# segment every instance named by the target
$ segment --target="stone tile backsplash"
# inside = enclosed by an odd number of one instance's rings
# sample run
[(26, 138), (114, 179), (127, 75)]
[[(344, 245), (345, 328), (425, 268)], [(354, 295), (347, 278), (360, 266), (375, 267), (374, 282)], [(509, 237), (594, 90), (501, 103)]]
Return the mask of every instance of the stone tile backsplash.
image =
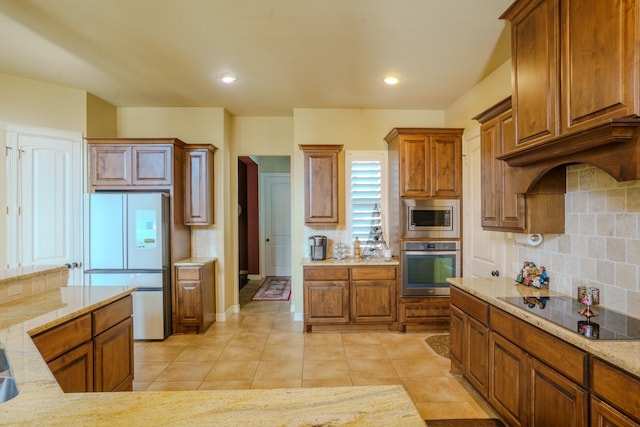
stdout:
[(529, 260), (545, 266), (551, 278), (550, 289), (575, 296), (577, 285), (598, 286), (601, 290), (601, 305), (640, 318), (640, 181), (618, 182), (601, 169), (586, 165), (575, 165), (567, 167), (567, 190), (565, 200), (565, 235), (544, 235), (542, 245), (535, 247), (522, 243), (525, 239), (514, 239), (517, 259), (513, 263), (513, 277), (524, 260)]

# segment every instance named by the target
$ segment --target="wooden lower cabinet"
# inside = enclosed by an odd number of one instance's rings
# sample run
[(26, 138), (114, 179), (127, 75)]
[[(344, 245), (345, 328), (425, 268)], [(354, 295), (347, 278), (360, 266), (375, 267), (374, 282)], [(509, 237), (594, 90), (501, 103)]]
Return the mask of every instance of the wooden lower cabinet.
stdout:
[(634, 426), (640, 426), (640, 378), (634, 376), (617, 368), (602, 360), (592, 357), (590, 361), (591, 393), (591, 426), (621, 427)]
[(216, 283), (215, 276), (215, 261), (209, 260), (200, 264), (176, 265), (176, 274), (175, 333), (203, 333), (215, 320), (215, 307), (216, 303), (215, 292)]
[(120, 391), (132, 391), (134, 369), (132, 311), (132, 296), (128, 295), (91, 312), (77, 317), (36, 335), (32, 339), (61, 388), (65, 392)]
[(328, 266), (326, 267), (304, 267), (304, 314), (305, 330), (310, 333), (313, 328), (337, 330), (342, 329), (377, 329), (382, 328), (395, 329), (397, 317), (397, 266), (387, 266), (339, 267)]
[(94, 377), (93, 372), (93, 346), (90, 341), (84, 343), (53, 360), (48, 362), (48, 366), (62, 390), (67, 393), (80, 392), (89, 392), (94, 390), (93, 381)]
[(526, 354), (517, 346), (494, 332), (490, 332), (489, 343), (489, 386), (487, 400), (497, 413), (511, 426), (526, 426), (526, 399), (524, 395), (525, 385), (527, 379), (526, 370)]
[(95, 360), (94, 375), (94, 391), (99, 392), (126, 391), (132, 391), (133, 385), (134, 364), (133, 351), (133, 326), (132, 317), (128, 318), (98, 335), (94, 336), (94, 356)]
[(529, 357), (528, 366), (529, 384), (526, 384), (529, 406), (528, 425), (534, 427), (579, 427), (587, 425), (588, 415), (588, 395), (587, 391), (548, 366), (534, 358)]
[(483, 397), (487, 397), (488, 385), (488, 355), (489, 333), (488, 327), (470, 316), (467, 320), (464, 331), (465, 335), (465, 340), (468, 344), (469, 351), (464, 359), (464, 367), (465, 377), (469, 382)]
[(592, 396), (590, 404), (591, 410), (590, 417), (591, 415), (590, 426), (593, 427), (639, 427), (640, 423), (639, 423), (628, 417), (621, 412), (596, 397)]

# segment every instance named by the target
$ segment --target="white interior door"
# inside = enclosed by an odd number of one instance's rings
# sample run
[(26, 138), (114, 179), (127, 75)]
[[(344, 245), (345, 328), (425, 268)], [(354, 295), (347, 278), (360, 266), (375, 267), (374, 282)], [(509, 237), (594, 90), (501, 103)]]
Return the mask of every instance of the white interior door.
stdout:
[(16, 175), (7, 181), (7, 186), (15, 185), (17, 189), (16, 201), (19, 214), (15, 217), (16, 224), (7, 224), (7, 230), (15, 234), (15, 241), (17, 248), (7, 248), (7, 252), (16, 254), (11, 267), (34, 265), (60, 265), (67, 264), (79, 266), (70, 270), (69, 284), (82, 284), (82, 212), (81, 208), (82, 192), (82, 139), (80, 134), (56, 130), (9, 126), (7, 138), (10, 146), (18, 152)]
[(265, 272), (267, 276), (291, 276), (291, 225), (290, 174), (273, 174), (262, 174), (262, 203), (264, 215), (264, 236)]
[(504, 249), (506, 244), (505, 233), (500, 232), (484, 231), (481, 226), (481, 162), (480, 135), (478, 134), (468, 140), (466, 144), (467, 150), (464, 167), (465, 176), (463, 193), (465, 198), (463, 203), (464, 209), (464, 240), (463, 253), (464, 265), (463, 276), (468, 277), (490, 277), (492, 271), (498, 271), (502, 275), (505, 268)]

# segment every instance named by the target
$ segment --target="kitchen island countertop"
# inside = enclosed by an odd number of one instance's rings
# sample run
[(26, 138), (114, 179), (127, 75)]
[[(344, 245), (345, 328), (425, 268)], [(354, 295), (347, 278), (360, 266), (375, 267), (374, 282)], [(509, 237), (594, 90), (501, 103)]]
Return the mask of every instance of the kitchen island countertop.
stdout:
[(540, 289), (517, 284), (513, 279), (503, 278), (449, 278), (448, 282), (452, 285), (473, 295), (563, 340), (632, 374), (640, 377), (640, 340), (592, 340), (518, 307), (500, 298), (506, 297), (516, 297), (535, 296), (539, 297), (561, 295), (547, 289)]
[(77, 286), (70, 286), (44, 292), (37, 295), (0, 305), (0, 344), (6, 351), (19, 391), (17, 397), (0, 404), (0, 425), (67, 425), (116, 426), (147, 425), (213, 426), (244, 425), (268, 426), (355, 425), (425, 426), (418, 411), (401, 385), (352, 387), (257, 390), (179, 391), (153, 392), (75, 393), (63, 393), (32, 341), (30, 336), (130, 294), (135, 288), (121, 286), (93, 288)]

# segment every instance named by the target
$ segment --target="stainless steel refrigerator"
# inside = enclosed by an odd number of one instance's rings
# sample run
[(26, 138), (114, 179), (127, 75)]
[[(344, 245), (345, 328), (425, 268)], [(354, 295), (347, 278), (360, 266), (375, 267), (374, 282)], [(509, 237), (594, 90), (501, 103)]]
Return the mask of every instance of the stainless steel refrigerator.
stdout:
[(85, 195), (85, 253), (84, 257), (85, 275), (85, 286), (135, 285), (139, 288), (133, 295), (133, 331), (135, 340), (164, 340), (171, 332), (171, 317), (169, 216), (169, 195), (165, 193), (136, 193), (106, 192)]

